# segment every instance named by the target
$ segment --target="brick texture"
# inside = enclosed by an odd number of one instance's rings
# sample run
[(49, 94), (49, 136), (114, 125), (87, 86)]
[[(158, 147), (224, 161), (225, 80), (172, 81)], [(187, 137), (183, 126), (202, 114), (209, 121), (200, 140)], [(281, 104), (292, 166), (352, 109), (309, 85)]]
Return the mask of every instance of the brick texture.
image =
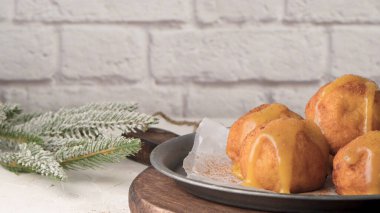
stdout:
[(339, 28), (334, 30), (332, 38), (333, 40), (333, 47), (332, 56), (333, 62), (332, 73), (337, 76), (347, 73), (352, 73), (369, 77), (380, 77), (380, 29), (377, 28), (373, 29), (357, 29)]
[(33, 80), (48, 79), (53, 75), (57, 68), (57, 63), (56, 59), (57, 57), (56, 34), (53, 29), (45, 27), (40, 27), (2, 26), (0, 29), (0, 72), (1, 70), (0, 80)]
[(175, 32), (155, 33), (153, 37), (151, 61), (153, 73), (159, 81), (173, 80), (194, 79), (201, 81), (235, 81), (251, 79), (263, 79), (277, 81), (285, 80), (292, 81), (315, 80), (320, 78), (326, 71), (326, 42), (327, 37), (322, 31), (305, 29), (303, 30), (296, 30), (280, 29), (278, 30), (239, 31), (183, 32)]
[(202, 22), (206, 23), (210, 23), (223, 20), (235, 22), (254, 21), (270, 21), (274, 20), (279, 19), (282, 14), (283, 8), (283, 0), (236, 0), (232, 3), (228, 0), (196, 0), (197, 18)]
[(355, 22), (369, 22), (380, 23), (380, 1), (376, 0), (327, 0), (289, 0), (287, 7), (286, 19), (289, 20), (301, 21), (324, 22), (340, 22), (344, 23)]
[(13, 10), (13, 6), (14, 2), (11, 0), (0, 0), (0, 22), (11, 18), (12, 10)]
[(319, 87), (318, 85), (312, 85), (314, 86), (309, 86), (305, 87), (301, 86), (295, 86), (291, 88), (287, 87), (275, 88), (269, 89), (271, 92), (272, 101), (284, 104), (290, 108), (288, 109), (290, 109), (295, 112), (304, 117), (304, 113), (305, 109), (307, 103), (314, 94), (318, 91)]
[(62, 41), (62, 71), (64, 76), (77, 79), (89, 77), (118, 77), (132, 80), (143, 79), (147, 72), (145, 35), (139, 31), (126, 29), (119, 27), (103, 27), (95, 28), (83, 26), (75, 26), (73, 27), (67, 27), (63, 28)]
[(341, 75), (351, 73), (362, 75), (380, 83), (380, 0), (174, 0), (0, 0), (0, 101), (21, 103), (27, 111), (55, 110), (63, 106), (74, 106), (90, 102), (121, 101), (137, 101), (145, 112), (162, 111), (172, 116), (235, 118), (261, 103), (278, 102), (286, 104), (290, 109), (303, 115), (305, 104), (321, 85)]
[[(51, 86), (35, 87), (8, 88), (4, 89), (5, 93), (4, 97), (5, 101), (20, 104), (28, 111), (36, 111), (55, 110), (61, 107), (77, 106), (83, 104), (97, 102), (138, 102), (140, 111), (151, 113), (158, 111), (169, 113), (175, 116), (181, 116), (183, 112), (182, 111), (181, 93), (175, 88), (158, 88), (152, 85), (150, 86), (131, 86), (127, 85), (123, 86), (104, 86), (100, 85), (94, 86), (87, 85), (83, 86), (74, 85), (70, 86)], [(153, 109), (152, 105), (156, 106)]]
[(49, 0), (18, 0), (16, 7), (16, 18), (19, 20), (31, 20), (54, 21), (129, 21), (183, 21), (189, 18), (190, 14), (189, 4), (187, 0), (138, 0), (99, 0), (95, 1), (91, 0), (57, 0), (53, 1)]
[(193, 117), (218, 117), (222, 118), (229, 117), (236, 117), (240, 116), (254, 107), (267, 102), (267, 98), (266, 93), (258, 88), (254, 89), (251, 87), (247, 86), (236, 88), (229, 87), (213, 87), (209, 88), (197, 87), (190, 89), (188, 96), (187, 104), (186, 108), (187, 112), (186, 116)]

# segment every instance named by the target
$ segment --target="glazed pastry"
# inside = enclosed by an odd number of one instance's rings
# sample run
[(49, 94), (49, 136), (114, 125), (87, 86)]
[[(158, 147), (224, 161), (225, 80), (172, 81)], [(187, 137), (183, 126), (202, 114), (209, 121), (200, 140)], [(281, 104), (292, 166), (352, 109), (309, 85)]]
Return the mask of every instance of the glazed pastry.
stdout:
[(336, 187), (337, 193), (343, 195), (357, 195), (380, 194), (380, 131), (371, 131), (357, 138), (339, 150), (334, 159), (333, 166), (333, 181)]
[(227, 154), (233, 162), (238, 162), (240, 149), (242, 142), (248, 134), (258, 126), (265, 124), (275, 119), (286, 117), (289, 117), (303, 119), (299, 115), (291, 111), (285, 106), (277, 103), (271, 104), (264, 104), (260, 106), (253, 109), (241, 117), (236, 121), (234, 123), (231, 127), (229, 133), (227, 144), (226, 152)]
[(329, 83), (321, 88), (319, 90), (311, 99), (308, 103), (305, 111), (306, 119), (314, 121), (321, 129), (327, 140), (330, 146), (330, 151), (333, 155), (342, 147), (357, 137), (369, 131), (380, 129), (380, 94), (376, 83), (365, 78), (353, 75), (345, 75)]
[(292, 118), (281, 118), (272, 121), (252, 131), (244, 140), (240, 155), (240, 164), (241, 174), (245, 185), (269, 190), (281, 193), (296, 193), (312, 191), (321, 188), (324, 184), (328, 169), (329, 153), (329, 148), (327, 143), (319, 128), (311, 121), (303, 120)]

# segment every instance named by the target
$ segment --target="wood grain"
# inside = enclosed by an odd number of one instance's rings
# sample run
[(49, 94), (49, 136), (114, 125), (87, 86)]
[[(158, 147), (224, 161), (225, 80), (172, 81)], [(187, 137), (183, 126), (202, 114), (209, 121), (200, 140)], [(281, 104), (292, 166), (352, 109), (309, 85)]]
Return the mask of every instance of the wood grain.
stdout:
[(222, 212), (259, 212), (224, 205), (201, 199), (190, 194), (185, 191), (170, 178), (163, 175), (153, 168), (149, 167), (140, 174), (132, 183), (129, 192), (129, 206), (132, 213), (138, 213), (142, 212), (146, 213), (155, 212)]

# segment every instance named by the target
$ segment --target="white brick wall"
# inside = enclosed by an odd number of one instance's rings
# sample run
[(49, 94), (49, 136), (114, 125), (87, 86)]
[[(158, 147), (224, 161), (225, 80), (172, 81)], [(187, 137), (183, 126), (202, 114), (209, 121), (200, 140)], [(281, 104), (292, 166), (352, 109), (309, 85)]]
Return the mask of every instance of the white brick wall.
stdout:
[(14, 1), (12, 0), (0, 0), (0, 21), (2, 21), (3, 20), (11, 17), (11, 10), (13, 9), (13, 5)]
[(320, 23), (336, 22), (347, 23), (351, 22), (366, 23), (380, 23), (380, 1), (376, 0), (307, 0), (289, 0), (286, 9), (287, 9), (286, 18), (287, 20), (304, 21), (308, 21)]
[(196, 117), (235, 117), (262, 103), (277, 101), (286, 104), (296, 112), (303, 113), (304, 105), (317, 88), (334, 77), (347, 73), (354, 73), (380, 80), (380, 0), (235, 0), (97, 0), (0, 0), (0, 101), (21, 103), (27, 110), (43, 110), (56, 109), (63, 106), (73, 106), (89, 102), (122, 101), (134, 101), (139, 102), (142, 110), (148, 112), (163, 111), (173, 116)]
[(18, 0), (16, 6), (16, 13), (15, 18), (18, 20), (54, 21), (68, 21), (73, 22), (84, 21), (95, 21), (102, 22), (113, 21), (117, 22), (140, 21), (186, 21), (190, 16), (189, 1), (185, 0), (129, 0), (57, 0), (53, 1), (49, 0)]
[(186, 116), (193, 117), (227, 117), (231, 116), (234, 117), (240, 116), (244, 112), (248, 111), (254, 106), (258, 104), (267, 102), (268, 100), (266, 91), (260, 88), (249, 86), (251, 85), (242, 85), (237, 87), (230, 85), (226, 85), (222, 86), (213, 87), (203, 86), (195, 86), (194, 88), (190, 88), (187, 98), (187, 103), (186, 108), (188, 112), (187, 112)]
[(2, 80), (11, 80), (15, 81), (20, 80), (33, 80), (48, 79), (52, 77), (57, 68), (57, 52), (58, 52), (56, 39), (57, 35), (52, 27), (48, 26), (0, 26), (0, 69), (1, 73), (0, 78)]
[(63, 75), (69, 78), (79, 79), (91, 77), (103, 78), (110, 77), (114, 77), (132, 80), (144, 79), (147, 73), (146, 44), (147, 39), (143, 32), (136, 30), (126, 29), (120, 26), (114, 27), (102, 27), (81, 26), (65, 26), (62, 30), (62, 47), (61, 51), (62, 62), (61, 66)]
[(333, 44), (332, 61), (333, 65), (332, 70), (333, 75), (339, 76), (339, 75), (343, 74), (344, 70), (351, 70), (352, 73), (361, 74), (373, 77), (380, 77), (380, 28), (376, 27), (372, 28), (367, 27), (365, 28), (346, 28), (338, 27), (333, 30), (332, 36)]
[(195, 31), (167, 32), (153, 33), (151, 53), (151, 61), (152, 71), (157, 80), (162, 80), (171, 79), (175, 80), (182, 79), (193, 79), (197, 81), (234, 81), (256, 79), (261, 79), (277, 81), (289, 81), (318, 80), (326, 71), (326, 36), (322, 31), (311, 29), (304, 29), (300, 30), (294, 29), (261, 29), (259, 30), (222, 30), (224, 31), (216, 30), (203, 32)]
[(204, 23), (210, 23), (220, 21), (242, 22), (249, 21), (270, 21), (279, 19), (281, 17), (283, 9), (283, 0), (234, 0), (233, 3), (229, 0), (196, 0), (196, 9), (197, 13), (196, 15), (199, 20)]
[(28, 109), (30, 110), (37, 111), (41, 109), (54, 109), (60, 106), (75, 106), (83, 103), (96, 102), (134, 101), (140, 104), (140, 108), (144, 111), (153, 111), (158, 109), (165, 112), (169, 112), (176, 115), (180, 114), (182, 110), (182, 93), (174, 88), (168, 86), (158, 87), (149, 83), (142, 85), (131, 85), (127, 86), (123, 85), (119, 85), (115, 86), (111, 85), (70, 85), (66, 86), (48, 85), (28, 86), (8, 87), (3, 90), (5, 100), (15, 103), (23, 103), (28, 104)]

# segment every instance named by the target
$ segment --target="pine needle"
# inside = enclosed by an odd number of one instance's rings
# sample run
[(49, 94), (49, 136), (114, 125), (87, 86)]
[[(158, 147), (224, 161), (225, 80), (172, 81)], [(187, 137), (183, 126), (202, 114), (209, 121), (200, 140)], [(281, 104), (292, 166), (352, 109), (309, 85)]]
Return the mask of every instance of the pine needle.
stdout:
[(3, 104), (3, 108), (2, 110), (6, 115), (6, 117), (8, 120), (13, 118), (21, 113), (22, 111), (19, 107), (18, 105), (12, 104), (5, 104), (4, 106)]
[(12, 126), (23, 124), (30, 121), (32, 119), (37, 117), (41, 115), (40, 113), (22, 113), (22, 114), (15, 116), (12, 118), (7, 120), (7, 123)]
[(41, 145), (43, 144), (43, 140), (39, 137), (35, 135), (17, 131), (11, 131), (6, 129), (0, 128), (0, 141), (5, 141), (18, 144), (27, 143), (33, 143)]
[(0, 124), (2, 124), (6, 119), (6, 115), (4, 111), (0, 111)]
[(3, 124), (3, 123), (6, 119), (7, 118), (5, 110), (5, 106), (1, 103), (0, 104), (0, 125)]
[(63, 114), (61, 115), (69, 114), (73, 114), (84, 113), (90, 111), (127, 111), (131, 112), (136, 110), (138, 107), (136, 103), (132, 103), (128, 104), (124, 103), (93, 103), (74, 108), (63, 108), (58, 111), (57, 110), (57, 114)]
[(43, 150), (41, 146), (32, 143), (30, 144), (19, 144), (17, 152), (4, 152), (0, 153), (0, 164), (4, 167), (13, 172), (19, 173), (22, 172), (31, 172), (39, 174), (56, 178), (62, 180), (66, 178), (65, 173), (58, 163), (56, 162), (52, 153), (47, 151)]
[(46, 137), (78, 138), (95, 138), (102, 134), (102, 129), (117, 129), (128, 132), (139, 130), (145, 131), (149, 125), (157, 123), (157, 118), (142, 113), (125, 110), (126, 109), (133, 109), (135, 105), (122, 107), (120, 106), (107, 108), (103, 106), (104, 111), (100, 111), (98, 105), (95, 105), (95, 110), (88, 110), (83, 112), (83, 109), (75, 110), (61, 110), (56, 113), (48, 112), (21, 125), (17, 125), (14, 129), (18, 130), (25, 131), (37, 134)]
[(35, 117), (39, 116), (41, 114), (37, 113), (22, 113), (22, 111), (19, 107), (18, 105), (12, 104), (1, 104), (0, 102), (0, 127), (4, 128), (7, 127), (16, 125), (24, 123), (30, 120)]
[(95, 168), (100, 166), (105, 163), (109, 163), (118, 162), (122, 159), (129, 155), (137, 153), (140, 149), (140, 140), (131, 138), (118, 137), (116, 138), (99, 138), (92, 142), (84, 142), (86, 141), (79, 142), (80, 145), (69, 146), (71, 145), (61, 147), (55, 154), (56, 159), (64, 168), (68, 169), (91, 168)]

